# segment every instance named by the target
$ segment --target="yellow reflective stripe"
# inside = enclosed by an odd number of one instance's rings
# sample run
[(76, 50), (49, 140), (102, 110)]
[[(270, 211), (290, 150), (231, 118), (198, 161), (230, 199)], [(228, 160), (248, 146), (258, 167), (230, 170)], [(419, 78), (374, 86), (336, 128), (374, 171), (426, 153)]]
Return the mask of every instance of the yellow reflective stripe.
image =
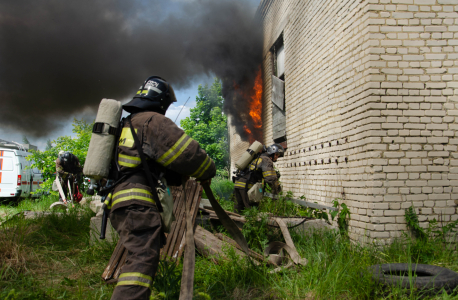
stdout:
[(208, 158), (209, 160), (208, 154), (203, 162), (195, 172), (190, 175), (192, 177), (197, 177), (194, 175), (196, 175), (200, 172), (203, 167), (207, 162)]
[(112, 204), (112, 207), (121, 202), (131, 200), (138, 200), (145, 201), (150, 203), (155, 204), (155, 201), (147, 197), (140, 196), (136, 195), (130, 195), (116, 199)]
[(119, 154), (119, 157), (121, 158), (130, 159), (128, 160), (140, 161), (141, 163), (141, 158), (139, 157), (131, 156), (123, 154)]
[(189, 145), (193, 140), (190, 137), (189, 139), (178, 152), (163, 165), (164, 166), (166, 166), (173, 162), (178, 156), (182, 154), (183, 151), (184, 153), (184, 151)]
[[(157, 160), (157, 162), (164, 166), (166, 166), (173, 162), (188, 146), (193, 140), (188, 135), (184, 134), (183, 134), (177, 142), (165, 153)], [(181, 145), (184, 141), (184, 145), (182, 147)]]
[(119, 281), (117, 284), (117, 286), (122, 285), (138, 285), (143, 286), (149, 288), (150, 288), (150, 284), (141, 282), (139, 281), (131, 280), (133, 281)]
[(250, 164), (250, 170), (254, 170), (255, 168), (259, 166), (260, 163), (262, 163), (262, 158), (259, 158), (257, 159), (251, 163)]
[(194, 177), (198, 178), (202, 176), (203, 174), (208, 168), (211, 164), (211, 158), (207, 155), (206, 159), (203, 162), (199, 167), (194, 173), (189, 176)]
[(197, 178), (198, 178), (202, 177), (205, 172), (209, 167), (211, 164), (211, 160), (207, 155), (208, 160), (203, 169), (196, 177)]
[(117, 285), (138, 285), (150, 288), (150, 286), (152, 283), (152, 277), (147, 275), (142, 274), (137, 272), (130, 272), (126, 273), (123, 273), (119, 276)]
[(133, 193), (142, 193), (153, 196), (152, 195), (152, 193), (147, 190), (138, 188), (133, 188), (124, 190), (118, 192), (113, 195), (113, 198), (117, 198), (119, 196), (124, 195), (122, 194)]
[(151, 281), (152, 281), (152, 277), (147, 275), (141, 274), (143, 273), (133, 272), (126, 272), (128, 273), (123, 273), (117, 278), (121, 278), (133, 276), (139, 277), (150, 280)]
[(111, 209), (111, 205), (112, 193), (109, 193), (106, 198), (104, 202), (104, 204), (108, 207), (106, 208)]
[(118, 161), (118, 164), (121, 166), (129, 167), (130, 168), (134, 168), (140, 164), (134, 164), (121, 161)]
[(134, 168), (141, 164), (141, 158), (138, 157), (121, 154), (119, 154), (118, 157), (118, 164), (121, 166), (129, 167)]
[(236, 182), (235, 185), (235, 187), (245, 187), (246, 185), (246, 183), (244, 182)]
[(139, 200), (144, 201), (155, 204), (155, 202), (153, 199), (152, 194), (148, 191), (144, 189), (133, 188), (131, 189), (123, 190), (118, 192), (114, 194), (113, 198), (112, 207), (121, 202), (131, 200)]
[(276, 176), (276, 172), (274, 171), (265, 171), (267, 172), (263, 172), (263, 177), (272, 176)]

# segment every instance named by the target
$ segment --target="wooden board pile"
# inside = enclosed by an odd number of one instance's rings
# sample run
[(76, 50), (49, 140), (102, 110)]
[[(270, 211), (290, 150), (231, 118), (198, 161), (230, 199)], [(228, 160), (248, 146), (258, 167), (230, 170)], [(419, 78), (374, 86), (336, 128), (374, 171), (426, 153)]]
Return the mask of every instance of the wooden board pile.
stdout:
[[(228, 237), (220, 233), (214, 234), (200, 226), (196, 224), (196, 218), (198, 214), (202, 195), (202, 186), (197, 182), (193, 180), (189, 180), (185, 187), (185, 193), (181, 186), (171, 188), (174, 199), (174, 207), (173, 209), (176, 219), (172, 224), (170, 232), (167, 235), (167, 241), (165, 246), (161, 250), (161, 258), (177, 261), (182, 257), (185, 247), (185, 234), (186, 224), (184, 203), (186, 202), (193, 218), (195, 247), (202, 255), (207, 257), (215, 262), (225, 258), (224, 249), (230, 247), (234, 247), (236, 254), (242, 257), (248, 256), (235, 241)], [(297, 264), (305, 265), (307, 261), (301, 258), (295, 248), (285, 223), (281, 218), (271, 218), (268, 222), (279, 226), (285, 239), (286, 243), (276, 242), (270, 243), (266, 249), (264, 256), (252, 250), (249, 250), (249, 255), (254, 263), (258, 264), (262, 260), (274, 266), (279, 266), (271, 272), (279, 271), (283, 266), (288, 267)], [(108, 283), (115, 283), (120, 274), (122, 265), (124, 265), (127, 253), (121, 242), (118, 243), (101, 277)], [(239, 226), (246, 222), (245, 218), (238, 214), (232, 212), (226, 211), (230, 218), (237, 222)], [(209, 215), (210, 219), (217, 220), (218, 218), (216, 214), (211, 207), (205, 207), (200, 209), (201, 213)], [(187, 201), (184, 200), (186, 195)]]

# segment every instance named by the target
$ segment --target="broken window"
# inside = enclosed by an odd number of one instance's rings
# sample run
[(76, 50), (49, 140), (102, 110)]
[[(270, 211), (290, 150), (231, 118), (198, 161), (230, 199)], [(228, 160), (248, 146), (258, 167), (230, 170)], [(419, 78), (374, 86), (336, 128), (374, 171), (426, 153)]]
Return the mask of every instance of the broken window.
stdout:
[(274, 44), (271, 49), (273, 59), (272, 90), (272, 118), (273, 136), (274, 142), (279, 143), (286, 142), (286, 118), (285, 95), (285, 56), (283, 40), (283, 34), (278, 39)]

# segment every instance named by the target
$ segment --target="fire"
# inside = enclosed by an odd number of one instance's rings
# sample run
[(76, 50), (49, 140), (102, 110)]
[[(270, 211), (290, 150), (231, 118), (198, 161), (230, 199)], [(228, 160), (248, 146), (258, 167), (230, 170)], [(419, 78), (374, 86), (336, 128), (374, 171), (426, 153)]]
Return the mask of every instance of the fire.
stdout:
[(244, 131), (248, 137), (250, 143), (254, 142), (256, 139), (262, 141), (262, 96), (263, 90), (262, 71), (261, 66), (257, 73), (254, 83), (253, 87), (246, 92), (237, 85), (234, 81), (234, 89), (240, 98), (248, 102), (249, 116), (247, 122), (244, 126)]
[(250, 108), (250, 110), (249, 115), (252, 117), (253, 121), (254, 127), (259, 129), (262, 128), (262, 73), (261, 69), (259, 69), (255, 82), (253, 89), (253, 93), (251, 97)]

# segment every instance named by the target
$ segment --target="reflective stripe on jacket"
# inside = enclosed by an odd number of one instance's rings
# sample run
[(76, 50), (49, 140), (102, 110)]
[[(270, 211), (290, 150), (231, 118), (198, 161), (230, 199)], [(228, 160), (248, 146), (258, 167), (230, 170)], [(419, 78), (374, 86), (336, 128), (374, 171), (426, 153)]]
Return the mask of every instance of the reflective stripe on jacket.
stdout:
[(245, 189), (248, 181), (248, 189), (252, 187), (254, 183), (259, 182), (263, 179), (274, 189), (273, 191), (275, 194), (278, 186), (278, 181), (276, 172), (274, 168), (272, 159), (264, 152), (260, 157), (255, 159), (249, 164), (247, 168), (251, 171), (252, 174), (247, 174), (236, 179), (234, 187), (238, 189)]
[[(165, 173), (169, 169), (179, 174), (194, 177), (200, 180), (205, 180), (213, 177), (216, 173), (216, 168), (214, 163), (196, 141), (191, 138), (173, 122), (163, 115), (153, 112), (143, 112), (131, 115), (132, 124), (147, 160), (150, 170), (156, 174)], [(154, 206), (155, 204), (151, 193), (151, 189), (145, 179), (141, 183), (129, 179), (115, 187), (113, 193), (111, 207), (114, 209), (135, 203), (147, 206)], [(141, 167), (141, 159), (134, 141), (129, 123), (125, 121), (118, 144), (118, 153), (117, 160), (122, 172), (129, 172), (138, 167)]]

